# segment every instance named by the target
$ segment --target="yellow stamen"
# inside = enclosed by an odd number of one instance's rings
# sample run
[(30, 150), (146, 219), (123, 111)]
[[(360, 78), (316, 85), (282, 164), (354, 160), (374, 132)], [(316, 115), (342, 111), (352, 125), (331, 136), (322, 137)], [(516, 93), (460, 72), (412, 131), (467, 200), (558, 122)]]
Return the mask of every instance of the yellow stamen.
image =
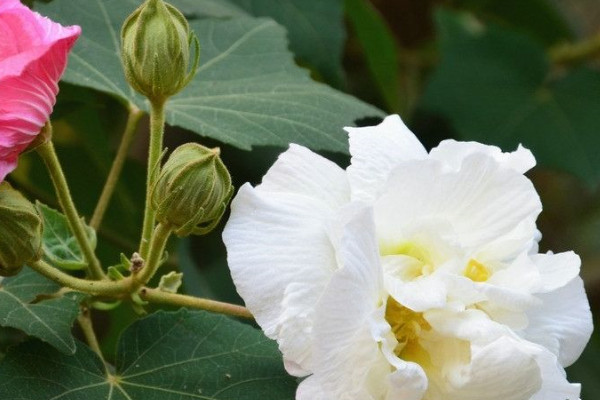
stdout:
[(491, 274), (488, 268), (474, 259), (470, 259), (468, 263), (464, 272), (465, 276), (475, 282), (484, 282), (488, 280)]
[(406, 357), (413, 358), (411, 354), (418, 347), (418, 340), (420, 335), (423, 330), (430, 330), (431, 326), (424, 318), (422, 313), (415, 312), (403, 306), (391, 297), (389, 297), (386, 305), (385, 318), (390, 325), (398, 343), (394, 351), (400, 358), (407, 359)]

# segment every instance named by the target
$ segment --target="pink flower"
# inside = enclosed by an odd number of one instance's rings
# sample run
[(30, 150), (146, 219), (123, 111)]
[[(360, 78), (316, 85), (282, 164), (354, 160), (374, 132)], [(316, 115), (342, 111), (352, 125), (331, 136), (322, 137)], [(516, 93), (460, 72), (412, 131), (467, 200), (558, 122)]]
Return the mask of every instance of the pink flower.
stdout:
[(17, 0), (0, 0), (0, 181), (4, 180), (5, 176), (16, 168), (19, 154), (25, 150), (38, 134), (48, 119), (54, 105), (58, 91), (58, 82), (65, 69), (68, 54), (81, 32), (80, 26), (64, 27), (32, 11)]

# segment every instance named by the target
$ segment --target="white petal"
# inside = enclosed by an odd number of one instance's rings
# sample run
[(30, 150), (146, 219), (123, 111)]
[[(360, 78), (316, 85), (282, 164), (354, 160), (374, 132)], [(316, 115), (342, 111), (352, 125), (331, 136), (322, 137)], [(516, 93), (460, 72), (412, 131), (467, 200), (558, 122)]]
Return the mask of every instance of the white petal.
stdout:
[(300, 383), (297, 389), (296, 394), (296, 400), (329, 400), (328, 394), (324, 393), (318, 380), (313, 376), (309, 376)]
[(460, 142), (451, 139), (443, 141), (436, 147), (431, 150), (429, 157), (442, 161), (453, 169), (458, 170), (465, 158), (474, 153), (482, 153), (492, 157), (505, 168), (510, 168), (520, 173), (524, 173), (535, 166), (536, 162), (532, 153), (527, 149), (519, 145), (516, 151), (506, 153), (496, 146), (487, 145), (476, 142)]
[(526, 339), (545, 347), (557, 356), (561, 365), (565, 367), (570, 365), (579, 357), (588, 341), (593, 330), (592, 316), (581, 278), (577, 277), (567, 285), (554, 291), (538, 295), (543, 304), (541, 307), (532, 309), (528, 314), (529, 320), (529, 327), (522, 333)]
[(370, 201), (374, 200), (385, 184), (392, 169), (406, 161), (427, 158), (427, 151), (411, 131), (407, 128), (398, 115), (390, 115), (380, 125), (361, 128), (345, 128), (349, 135), (350, 152), (352, 156), (351, 164), (347, 170), (352, 190), (352, 198), (365, 201)]
[(389, 390), (385, 400), (396, 400), (400, 399), (405, 400), (421, 400), (428, 386), (427, 378), (421, 367), (414, 363), (410, 362), (405, 362), (400, 360), (402, 365), (395, 365), (396, 371), (388, 376)]
[(442, 336), (456, 338), (473, 343), (486, 344), (512, 333), (508, 328), (489, 319), (486, 313), (480, 310), (474, 309), (469, 309), (462, 311), (455, 311), (440, 309), (428, 311), (424, 313), (424, 317), (436, 333)]
[[(475, 249), (512, 232), (523, 220), (537, 216), (542, 209), (539, 197), (530, 181), (523, 176), (511, 170), (500, 168), (492, 158), (477, 154), (465, 158), (460, 171), (445, 172), (440, 162), (431, 160), (415, 161), (393, 171), (384, 192), (375, 205), (378, 234), (388, 241), (395, 239), (399, 241), (406, 240), (406, 228), (430, 220), (439, 220), (449, 222), (453, 227), (455, 233), (453, 239), (458, 241), (463, 247)], [(515, 250), (522, 250), (523, 246), (530, 247), (530, 243), (526, 242)], [(535, 232), (531, 232), (532, 239)]]
[(401, 256), (387, 256), (383, 258), (385, 273), (385, 288), (396, 301), (414, 311), (419, 312), (432, 308), (442, 307), (446, 304), (447, 298), (447, 292), (445, 283), (435, 274), (419, 277), (413, 280), (402, 280), (403, 270), (407, 268), (411, 268), (411, 264), (415, 262), (413, 258)]
[(564, 369), (559, 365), (558, 361), (554, 355), (541, 347), (531, 351), (535, 353), (537, 363), (541, 371), (542, 377), (542, 388), (529, 400), (579, 400), (581, 388), (580, 384), (572, 384), (567, 381)]
[(564, 286), (568, 284), (572, 280), (579, 275), (581, 261), (578, 255), (571, 251), (569, 252), (554, 254), (550, 253), (546, 254), (536, 254), (531, 257), (537, 266), (542, 280), (542, 287), (539, 292), (549, 292)]
[(540, 300), (533, 295), (519, 291), (487, 284), (485, 283), (476, 284), (482, 294), (486, 297), (488, 302), (494, 305), (508, 310), (512, 310), (518, 312), (525, 311), (540, 304)]
[(284, 364), (286, 369), (291, 375), (298, 376), (306, 376), (311, 372), (309, 371), (312, 353), (313, 339), (312, 331), (314, 310), (312, 307), (321, 294), (323, 289), (323, 285), (310, 283), (298, 283), (294, 282), (289, 284), (285, 289), (285, 293), (281, 302), (281, 314), (278, 319), (278, 324), (279, 330), (274, 338), (278, 340), (278, 344), (281, 351), (284, 355)]
[[(331, 208), (324, 203), (307, 197), (282, 193), (262, 193), (246, 184), (240, 190), (233, 202), (231, 216), (223, 233), (223, 239), (227, 247), (229, 266), (238, 291), (268, 337), (279, 340), (286, 347), (281, 347), (284, 357), (299, 365), (305, 370), (309, 370), (312, 317), (315, 304), (333, 272), (337, 268), (335, 252), (329, 239), (328, 226), (333, 217)], [(285, 328), (292, 320), (294, 329)]]
[(301, 383), (298, 393), (301, 400), (312, 399), (383, 400), (388, 393), (402, 393), (412, 400), (420, 400), (426, 384), (424, 374), (415, 375), (415, 370), (419, 370), (419, 366), (407, 366), (404, 372), (394, 372), (392, 367), (381, 350), (377, 332), (387, 325), (384, 320), (383, 309), (385, 293), (382, 286), (382, 274), (371, 212), (367, 210), (358, 214), (345, 228), (337, 254), (343, 267), (335, 273), (318, 304), (314, 332), (317, 341), (315, 346), (313, 375)]
[(450, 386), (447, 395), (440, 400), (529, 400), (531, 396), (538, 391), (542, 383), (541, 372), (533, 356), (519, 349), (514, 340), (507, 337), (502, 337), (489, 345), (479, 348), (472, 348), (472, 357), (471, 364), (462, 371), (454, 371), (448, 375)]
[(293, 193), (319, 199), (325, 202), (333, 208), (338, 208), (350, 200), (350, 192), (345, 171), (332, 162), (302, 146), (291, 144), (288, 150), (280, 155), (278, 159), (263, 178), (262, 184), (256, 188), (261, 191)]
[(514, 259), (522, 252), (529, 254), (534, 254), (538, 252), (538, 243), (541, 238), (541, 234), (537, 229), (536, 223), (537, 215), (531, 215), (530, 217), (523, 220), (512, 230), (507, 234), (497, 238), (486, 244), (477, 252), (477, 258), (488, 259), (496, 261), (509, 261)]
[(375, 238), (371, 210), (365, 210), (346, 226), (342, 235), (338, 252), (341, 268), (334, 274), (322, 295), (317, 307), (314, 332), (316, 339), (314, 357), (313, 382), (317, 381), (323, 386), (322, 390), (330, 394), (330, 398), (358, 398), (358, 393), (364, 393), (369, 371), (384, 359), (378, 348), (378, 344), (371, 335), (369, 327), (371, 318), (382, 302), (383, 293), (382, 282), (382, 273)]
[[(542, 280), (541, 275), (536, 266), (534, 261), (531, 256), (526, 253), (522, 253), (515, 259), (507, 265), (503, 264), (497, 265), (493, 274), (485, 283), (502, 288), (509, 289), (518, 292), (530, 294), (539, 291), (542, 286)], [(489, 260), (477, 258), (485, 265)], [(489, 264), (493, 265), (491, 260)]]

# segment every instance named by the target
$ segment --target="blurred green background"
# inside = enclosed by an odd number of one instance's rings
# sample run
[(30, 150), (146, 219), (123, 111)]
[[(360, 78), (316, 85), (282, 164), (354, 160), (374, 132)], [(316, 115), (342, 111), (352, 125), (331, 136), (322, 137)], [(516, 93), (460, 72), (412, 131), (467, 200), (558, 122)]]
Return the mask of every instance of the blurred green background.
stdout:
[[(319, 0), (344, 9), (341, 35), (332, 35), (312, 44), (323, 49), (322, 58), (306, 57), (306, 49), (294, 42), (294, 29), (303, 29), (277, 8), (277, 0), (257, 2), (240, 0), (232, 1), (257, 16), (270, 16), (288, 28), (298, 64), (310, 69), (313, 78), (355, 96), (389, 113), (399, 113), (420, 139), (430, 148), (445, 138), (475, 140), (513, 150), (520, 143), (532, 149), (540, 164), (529, 174), (540, 194), (544, 207), (538, 226), (543, 235), (541, 251), (576, 251), (583, 259), (582, 273), (593, 312), (600, 316), (600, 97), (600, 2), (591, 0), (457, 0), (453, 1), (409, 0)], [(110, 95), (63, 83), (54, 116), (57, 147), (80, 211), (90, 217), (102, 186), (127, 117), (121, 102)], [(119, 251), (130, 255), (135, 249), (142, 216), (147, 120), (143, 120), (126, 169), (99, 235), (101, 256), (106, 265), (117, 264)], [(210, 236), (170, 242), (169, 267), (185, 272), (184, 289), (187, 293), (240, 303), (228, 273), (219, 228)], [(258, 147), (246, 152), (176, 127), (167, 129), (167, 147), (198, 140), (208, 146), (221, 146), (223, 159), (230, 168), (237, 187), (248, 180), (256, 184), (281, 151), (282, 147)], [(567, 370), (572, 381), (583, 383), (582, 399), (589, 400), (600, 398), (600, 336), (597, 331), (580, 360)], [(26, 193), (51, 205), (57, 205), (46, 172), (35, 154), (25, 155), (11, 181)], [(122, 326), (137, 317), (127, 306), (112, 311), (96, 313), (106, 353), (114, 354), (114, 343)], [(349, 162), (346, 154), (324, 153), (344, 166)], [(363, 125), (377, 123), (375, 118), (356, 121)], [(341, 51), (326, 51), (330, 46), (337, 47)], [(327, 30), (325, 25), (312, 28)]]

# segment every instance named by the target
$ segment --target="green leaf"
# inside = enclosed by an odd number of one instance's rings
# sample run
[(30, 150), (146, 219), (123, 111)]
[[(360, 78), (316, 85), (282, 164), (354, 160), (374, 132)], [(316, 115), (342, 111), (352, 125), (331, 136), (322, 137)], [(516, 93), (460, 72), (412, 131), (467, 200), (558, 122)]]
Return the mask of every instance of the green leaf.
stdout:
[[(80, 270), (87, 268), (87, 263), (76, 239), (71, 232), (66, 217), (57, 211), (39, 202), (38, 201), (37, 207), (44, 221), (43, 242), (44, 257), (51, 265), (65, 269), (72, 270)], [(84, 225), (87, 236), (94, 249), (96, 245), (96, 233), (91, 227)]]
[(200, 2), (196, 0), (171, 0), (170, 2), (181, 10), (188, 19), (192, 19), (212, 17), (219, 18), (250, 16), (271, 18), (286, 28), (290, 42), (290, 49), (303, 61), (318, 70), (325, 80), (338, 88), (344, 85), (344, 74), (342, 66), (342, 58), (345, 36), (345, 31), (343, 23), (343, 13), (342, 0), (305, 0), (301, 1), (291, 0), (212, 0)]
[(541, 165), (571, 172), (589, 184), (595, 185), (600, 178), (600, 137), (597, 133), (600, 122), (600, 113), (596, 112), (600, 107), (600, 73), (584, 68), (577, 69), (564, 74), (553, 74), (549, 60), (542, 46), (523, 35), (492, 25), (486, 27), (469, 15), (444, 11), (437, 14), (437, 23), (441, 38), (442, 61), (432, 77), (423, 100), (423, 107), (442, 114), (450, 121), (461, 138), (496, 144), (507, 150), (512, 150), (520, 143), (531, 149)]
[(42, 295), (53, 295), (58, 291), (59, 286), (26, 267), (21, 273), (14, 277), (3, 279), (0, 283), (0, 326), (18, 328), (29, 335), (45, 341), (63, 353), (73, 354), (76, 349), (75, 342), (71, 334), (71, 327), (79, 312), (79, 304), (85, 296), (82, 294), (73, 292), (48, 298)]
[(237, 5), (255, 17), (269, 17), (285, 27), (289, 33), (290, 45), (291, 50), (301, 59), (317, 69), (327, 81), (339, 87), (343, 84), (342, 54), (346, 35), (343, 22), (343, 0), (301, 0), (228, 0), (232, 3)]
[(375, 7), (368, 0), (346, 0), (346, 12), (363, 50), (369, 69), (379, 90), (389, 109), (396, 111), (400, 109), (399, 88), (399, 73), (398, 48), (392, 33)]
[(212, 299), (216, 299), (215, 291), (211, 282), (205, 271), (197, 266), (192, 254), (192, 248), (190, 238), (185, 238), (180, 240), (177, 247), (178, 265), (180, 271), (184, 274), (185, 278), (183, 282), (184, 292), (193, 296)]
[(32, 400), (49, 399), (72, 400), (120, 400), (124, 399), (167, 400), (202, 399), (221, 400), (293, 400), (296, 386), (295, 379), (288, 376), (283, 368), (280, 354), (274, 342), (265, 338), (260, 331), (225, 317), (207, 313), (182, 310), (174, 313), (159, 312), (135, 323), (125, 330), (119, 344), (114, 373), (107, 374), (97, 356), (86, 346), (79, 344), (74, 356), (65, 356), (37, 342), (21, 345), (9, 352), (0, 365), (0, 397), (4, 400)]
[(248, 13), (239, 7), (227, 1), (219, 0), (204, 0), (200, 2), (197, 0), (169, 0), (168, 2), (176, 7), (190, 20), (201, 18), (206, 18), (210, 17), (217, 18), (243, 17), (248, 15)]
[[(308, 72), (295, 65), (292, 55), (286, 48), (285, 30), (270, 19), (236, 18), (225, 20), (211, 18), (191, 21), (191, 26), (199, 37), (201, 46), (201, 63), (194, 81), (167, 104), (167, 122), (245, 149), (258, 145), (272, 145), (285, 146), (292, 141), (316, 149), (347, 152), (347, 139), (341, 127), (352, 125), (358, 118), (381, 115), (381, 111), (352, 97), (310, 80)], [(80, 24), (84, 31), (72, 53), (64, 79), (69, 82), (90, 87), (113, 94), (146, 110), (148, 105), (126, 85), (119, 58), (119, 26), (139, 2), (131, 0), (56, 0), (49, 4), (38, 6), (36, 10), (64, 24)]]
[(467, 7), (478, 13), (528, 34), (532, 37), (547, 45), (557, 44), (564, 41), (573, 39), (573, 33), (568, 24), (554, 4), (547, 0), (463, 0), (458, 3)]

